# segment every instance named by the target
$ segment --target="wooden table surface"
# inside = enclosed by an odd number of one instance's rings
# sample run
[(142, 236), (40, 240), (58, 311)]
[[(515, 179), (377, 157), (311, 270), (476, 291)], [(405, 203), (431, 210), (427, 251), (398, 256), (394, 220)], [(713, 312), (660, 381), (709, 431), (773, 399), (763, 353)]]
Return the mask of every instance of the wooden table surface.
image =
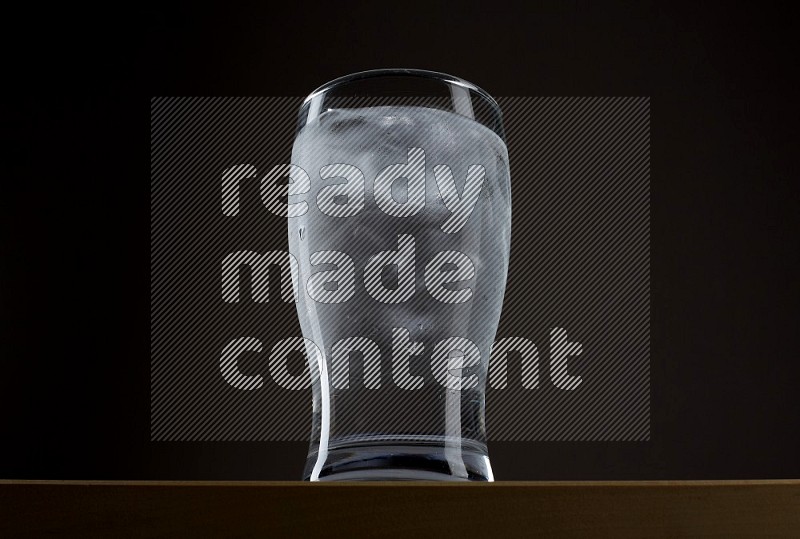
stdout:
[(404, 482), (388, 483), (204, 482), (0, 481), (0, 537), (39, 537), (51, 535), (86, 537), (527, 537), (800, 537), (800, 480), (765, 481), (528, 482), (498, 482), (489, 484)]

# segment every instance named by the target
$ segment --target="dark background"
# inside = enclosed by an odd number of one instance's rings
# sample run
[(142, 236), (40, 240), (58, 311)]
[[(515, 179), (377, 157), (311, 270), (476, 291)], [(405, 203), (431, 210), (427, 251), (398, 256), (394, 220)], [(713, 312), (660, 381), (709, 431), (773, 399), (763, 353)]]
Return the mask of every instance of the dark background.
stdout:
[(350, 72), (379, 67), (412, 67), (445, 71), (468, 79), (497, 95), (548, 95), (652, 96), (652, 440), (639, 443), (491, 443), (490, 452), (497, 479), (683, 479), (800, 477), (797, 334), (798, 198), (794, 134), (797, 116), (793, 19), (781, 8), (762, 3), (752, 7), (555, 2), (551, 4), (464, 1), (451, 4), (293, 3), (277, 8), (268, 3), (207, 9), (194, 4), (122, 12), (40, 8), (3, 16), (4, 56), (3, 170), (0, 197), (0, 340), (2, 419), (1, 478), (170, 479), (298, 479), (305, 459), (305, 443), (158, 443), (149, 441), (149, 239), (148, 108), (151, 95), (304, 95), (325, 81)]

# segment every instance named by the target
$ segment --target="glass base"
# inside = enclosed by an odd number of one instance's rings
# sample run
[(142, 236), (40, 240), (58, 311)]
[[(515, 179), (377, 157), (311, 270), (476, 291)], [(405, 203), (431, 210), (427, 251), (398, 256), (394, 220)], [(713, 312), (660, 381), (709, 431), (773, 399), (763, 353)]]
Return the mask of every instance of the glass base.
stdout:
[[(318, 451), (313, 451), (308, 457), (303, 480), (311, 481), (494, 481), (485, 445), (469, 441), (462, 441), (459, 447), (447, 447), (442, 440), (429, 437), (424, 441), (416, 440), (412, 443), (406, 440), (384, 440), (367, 442), (337, 444), (329, 448), (322, 464), (318, 466)], [(319, 468), (318, 474), (314, 468)]]

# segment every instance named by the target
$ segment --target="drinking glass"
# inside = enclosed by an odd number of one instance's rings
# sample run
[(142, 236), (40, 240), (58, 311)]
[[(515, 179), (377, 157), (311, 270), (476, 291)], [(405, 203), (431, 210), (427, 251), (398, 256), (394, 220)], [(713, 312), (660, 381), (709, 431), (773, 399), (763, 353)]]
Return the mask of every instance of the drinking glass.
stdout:
[(502, 307), (510, 248), (511, 202), (508, 157), (500, 108), (489, 94), (467, 81), (442, 73), (405, 69), (389, 69), (357, 73), (326, 83), (308, 96), (301, 107), (288, 177), (288, 233), (297, 309), (312, 375), (312, 432), (304, 479), (314, 481), (347, 480), (494, 480), (486, 446), (485, 391), (489, 358)]

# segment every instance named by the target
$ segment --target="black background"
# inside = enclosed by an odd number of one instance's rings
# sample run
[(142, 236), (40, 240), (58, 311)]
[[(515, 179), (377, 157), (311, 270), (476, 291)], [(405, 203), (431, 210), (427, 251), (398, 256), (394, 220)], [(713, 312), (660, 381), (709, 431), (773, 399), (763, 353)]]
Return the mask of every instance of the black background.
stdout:
[(166, 479), (298, 479), (305, 459), (305, 443), (166, 443), (149, 441), (149, 239), (148, 108), (151, 95), (303, 95), (327, 80), (355, 71), (381, 67), (415, 67), (457, 74), (497, 95), (652, 96), (652, 440), (639, 443), (492, 443), (490, 451), (497, 479), (683, 479), (800, 477), (798, 430), (798, 191), (794, 153), (797, 116), (793, 19), (781, 8), (762, 3), (752, 7), (555, 2), (551, 4), (461, 1), (448, 4), (312, 3), (224, 5), (214, 10), (190, 4), (122, 12), (40, 8), (3, 16), (4, 54), (3, 172), (0, 196), (0, 332), (2, 443), (1, 478)]

